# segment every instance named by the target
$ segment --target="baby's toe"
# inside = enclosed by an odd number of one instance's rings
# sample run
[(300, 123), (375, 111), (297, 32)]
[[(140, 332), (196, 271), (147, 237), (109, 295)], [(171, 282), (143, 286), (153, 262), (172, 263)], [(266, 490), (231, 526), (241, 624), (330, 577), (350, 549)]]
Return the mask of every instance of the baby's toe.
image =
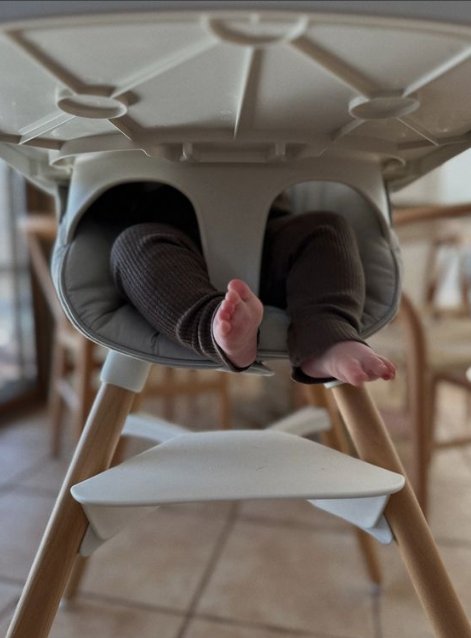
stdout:
[(368, 376), (369, 380), (379, 379), (385, 375), (390, 376), (390, 371), (383, 360), (378, 357), (370, 357), (364, 364), (363, 368)]
[(235, 290), (231, 289), (229, 289), (226, 294), (225, 296), (225, 300), (233, 304), (234, 306), (238, 304), (240, 300), (240, 296)]
[(228, 292), (232, 292), (236, 294), (241, 298), (244, 299), (250, 291), (250, 289), (247, 284), (243, 281), (238, 279), (234, 279), (229, 282), (228, 287)]
[(230, 316), (234, 313), (235, 308), (235, 304), (230, 301), (226, 299), (222, 302), (222, 303), (220, 307), (220, 312), (222, 312)]
[(346, 381), (348, 383), (355, 386), (361, 386), (364, 382), (368, 380), (368, 375), (359, 361), (355, 359), (351, 359), (344, 370), (342, 375), (339, 375), (340, 380)]
[(382, 360), (381, 365), (376, 370), (375, 374), (376, 374), (375, 378), (380, 378), (387, 381), (394, 379), (396, 374), (396, 367), (392, 363), (388, 361)]
[(379, 357), (384, 365), (385, 366), (385, 370), (384, 374), (381, 375), (383, 379), (387, 380), (392, 379), (395, 377), (396, 371), (396, 366), (390, 361), (382, 357)]
[(222, 336), (226, 336), (231, 330), (231, 325), (229, 321), (222, 319), (220, 319), (218, 323), (218, 329), (220, 333)]

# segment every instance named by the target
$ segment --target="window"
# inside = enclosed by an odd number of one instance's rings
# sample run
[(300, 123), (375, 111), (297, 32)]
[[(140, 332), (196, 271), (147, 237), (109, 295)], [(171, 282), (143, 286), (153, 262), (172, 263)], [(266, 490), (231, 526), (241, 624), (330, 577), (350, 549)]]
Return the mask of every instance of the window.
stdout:
[(36, 379), (35, 336), (30, 277), (26, 244), (18, 228), (18, 221), (26, 209), (26, 191), (24, 179), (9, 168), (4, 162), (0, 161), (0, 408), (10, 401), (19, 397), (34, 386)]

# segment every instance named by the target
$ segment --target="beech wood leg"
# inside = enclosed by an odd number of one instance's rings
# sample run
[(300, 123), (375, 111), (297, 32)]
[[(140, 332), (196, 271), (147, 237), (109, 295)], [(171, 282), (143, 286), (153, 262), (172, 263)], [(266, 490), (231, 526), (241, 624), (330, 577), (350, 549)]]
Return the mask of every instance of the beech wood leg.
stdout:
[(135, 393), (110, 385), (105, 384), (101, 387), (70, 466), (24, 589), (6, 638), (47, 638), (80, 547), (81, 542), (89, 523), (81, 506), (71, 497), (70, 487), (108, 468), (112, 459), (126, 418), (131, 408)]
[[(407, 479), (403, 489), (390, 497), (385, 513), (406, 567), (424, 609), (438, 638), (471, 638), (471, 628), (445, 568), (425, 518)], [(333, 393), (353, 442), (362, 459), (373, 464), (405, 475), (402, 465), (379, 413), (365, 388), (357, 388), (346, 384), (333, 388)]]
[(49, 412), (51, 428), (51, 453), (52, 457), (57, 458), (59, 454), (61, 442), (62, 427), (63, 409), (64, 405), (62, 396), (58, 386), (59, 380), (64, 378), (66, 369), (66, 350), (59, 338), (56, 338), (53, 349), (52, 366), (51, 372), (49, 406)]
[(218, 381), (219, 389), (220, 411), (220, 419), (221, 429), (228, 430), (231, 428), (231, 402), (229, 390), (229, 375), (224, 373), (220, 373), (220, 377)]
[(63, 599), (68, 602), (72, 601), (76, 596), (88, 565), (89, 563), (89, 557), (77, 555), (73, 565), (73, 569), (72, 570), (64, 592)]
[[(88, 566), (91, 556), (88, 557), (77, 555), (76, 559), (71, 572), (64, 594), (63, 599), (68, 602), (70, 602), (75, 598)], [(118, 465), (124, 461), (128, 440), (124, 437), (120, 437), (110, 467)], [(139, 406), (139, 401), (136, 400), (140, 397), (139, 393), (133, 403), (131, 412), (137, 411), (136, 406)]]
[(93, 386), (93, 374), (96, 367), (94, 361), (94, 352), (96, 347), (94, 343), (80, 335), (80, 348), (77, 355), (75, 387), (76, 385), (76, 394), (78, 398), (78, 408), (75, 413), (74, 420), (74, 434), (77, 441), (79, 440), (87, 418), (93, 404), (95, 393)]
[(428, 365), (427, 346), (422, 326), (422, 321), (416, 309), (407, 294), (403, 293), (401, 300), (400, 315), (403, 319), (407, 348), (410, 353), (407, 370), (409, 386), (408, 390), (410, 415), (412, 430), (411, 434), (412, 440), (413, 464), (411, 476), (412, 484), (423, 512), (427, 517), (428, 503), (428, 480), (431, 450), (432, 427), (431, 423), (432, 411), (431, 381), (427, 373)]
[[(352, 448), (351, 443), (347, 439), (342, 421), (336, 405), (331, 393), (321, 386), (311, 385), (304, 385), (304, 393), (307, 400), (311, 405), (325, 408), (328, 411), (332, 429), (327, 432), (321, 433), (321, 438), (325, 438), (326, 445), (351, 456), (355, 452)], [(382, 575), (380, 563), (376, 549), (375, 540), (369, 535), (356, 527), (353, 528), (359, 548), (364, 560), (367, 572), (370, 580), (374, 585), (381, 586), (382, 580)]]
[(175, 411), (175, 395), (172, 391), (175, 387), (176, 372), (175, 369), (169, 367), (163, 369), (164, 377), (164, 386), (166, 389), (163, 400), (164, 406), (163, 410), (165, 419), (171, 421), (173, 420)]

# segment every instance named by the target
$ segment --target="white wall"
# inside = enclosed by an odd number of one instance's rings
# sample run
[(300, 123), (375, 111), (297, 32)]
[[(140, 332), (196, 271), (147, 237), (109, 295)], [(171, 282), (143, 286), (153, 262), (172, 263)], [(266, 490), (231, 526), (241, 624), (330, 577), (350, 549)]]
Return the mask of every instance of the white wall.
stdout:
[(435, 204), (454, 204), (471, 202), (471, 149), (450, 160), (445, 164), (409, 186), (394, 194), (391, 199), (395, 206), (408, 205)]

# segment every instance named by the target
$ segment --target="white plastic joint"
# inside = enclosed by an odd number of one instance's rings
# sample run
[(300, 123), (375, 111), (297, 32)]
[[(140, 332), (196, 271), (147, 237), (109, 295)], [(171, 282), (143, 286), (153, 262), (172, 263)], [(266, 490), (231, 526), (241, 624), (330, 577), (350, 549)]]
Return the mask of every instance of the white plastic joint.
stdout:
[(149, 374), (152, 364), (111, 350), (108, 354), (101, 372), (101, 382), (120, 387), (136, 393), (142, 392)]

